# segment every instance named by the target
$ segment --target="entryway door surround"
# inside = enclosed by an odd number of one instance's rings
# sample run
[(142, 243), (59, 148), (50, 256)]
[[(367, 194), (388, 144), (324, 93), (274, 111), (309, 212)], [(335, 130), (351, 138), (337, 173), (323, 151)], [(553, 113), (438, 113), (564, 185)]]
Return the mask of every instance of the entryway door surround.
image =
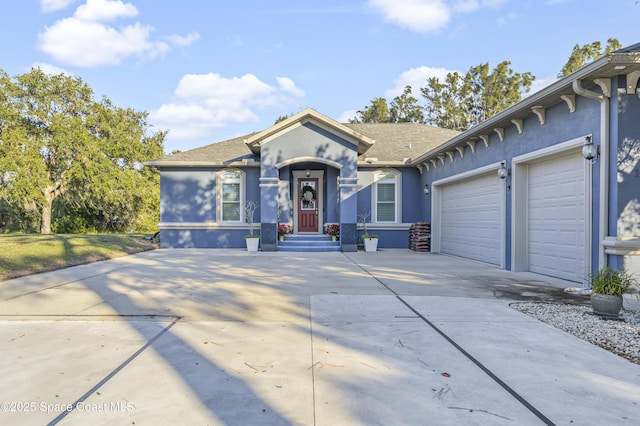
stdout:
[[(293, 170), (294, 189), (293, 196), (293, 205), (295, 210), (293, 215), (294, 221), (294, 233), (303, 234), (321, 234), (323, 230), (324, 219), (323, 204), (324, 170), (309, 170), (307, 175), (307, 170)], [(307, 194), (307, 199), (303, 198), (302, 189), (302, 182), (310, 183), (311, 185), (315, 184), (315, 200), (308, 200), (310, 194)], [(317, 220), (313, 221), (311, 216)]]
[(298, 203), (297, 207), (298, 211), (298, 231), (301, 233), (314, 233), (318, 232), (318, 218), (319, 214), (317, 198), (318, 178), (299, 178), (297, 186), (299, 192)]

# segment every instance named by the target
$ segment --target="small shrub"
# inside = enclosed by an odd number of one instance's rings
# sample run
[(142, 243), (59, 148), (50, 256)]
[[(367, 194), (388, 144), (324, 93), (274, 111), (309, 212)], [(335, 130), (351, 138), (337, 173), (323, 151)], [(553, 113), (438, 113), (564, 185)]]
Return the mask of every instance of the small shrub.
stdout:
[(591, 275), (589, 278), (593, 292), (609, 295), (621, 296), (633, 288), (637, 283), (634, 277), (630, 274), (623, 270), (615, 270), (608, 266)]

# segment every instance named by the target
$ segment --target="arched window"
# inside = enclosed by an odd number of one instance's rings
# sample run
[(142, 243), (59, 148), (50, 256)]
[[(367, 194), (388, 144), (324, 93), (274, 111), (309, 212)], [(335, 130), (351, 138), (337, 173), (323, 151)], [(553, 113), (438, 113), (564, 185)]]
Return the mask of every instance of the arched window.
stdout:
[(394, 170), (381, 170), (373, 173), (373, 184), (372, 205), (373, 216), (372, 221), (376, 223), (398, 223), (401, 217), (400, 210), (400, 196), (399, 192), (400, 184), (400, 173)]
[(238, 170), (222, 170), (217, 174), (218, 189), (218, 217), (221, 222), (242, 222), (244, 214), (243, 210), (244, 188), (244, 173)]

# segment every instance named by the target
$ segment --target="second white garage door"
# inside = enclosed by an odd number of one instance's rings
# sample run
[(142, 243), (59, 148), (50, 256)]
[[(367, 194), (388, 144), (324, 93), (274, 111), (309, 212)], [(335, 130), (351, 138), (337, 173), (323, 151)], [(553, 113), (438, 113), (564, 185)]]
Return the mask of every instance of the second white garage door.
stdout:
[(477, 260), (501, 266), (502, 250), (502, 240), (501, 218), (503, 214), (502, 201), (504, 184), (498, 177), (496, 171), (441, 186), (441, 209), (440, 252)]
[(586, 275), (585, 249), (585, 162), (580, 153), (575, 151), (541, 162), (530, 164), (528, 174), (528, 262), (530, 271), (573, 281), (582, 281)]

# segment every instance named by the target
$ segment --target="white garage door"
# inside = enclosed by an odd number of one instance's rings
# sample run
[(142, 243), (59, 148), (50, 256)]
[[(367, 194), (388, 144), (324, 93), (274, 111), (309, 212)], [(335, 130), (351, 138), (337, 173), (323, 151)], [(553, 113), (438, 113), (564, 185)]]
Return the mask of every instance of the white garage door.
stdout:
[(441, 190), (441, 234), (440, 252), (481, 261), (501, 266), (501, 239), (503, 234), (501, 230), (501, 224), (503, 184), (494, 170), (493, 172), (443, 186)]
[(563, 279), (581, 282), (586, 276), (585, 254), (585, 162), (578, 151), (542, 162), (529, 164), (528, 195), (528, 262), (530, 271)]

